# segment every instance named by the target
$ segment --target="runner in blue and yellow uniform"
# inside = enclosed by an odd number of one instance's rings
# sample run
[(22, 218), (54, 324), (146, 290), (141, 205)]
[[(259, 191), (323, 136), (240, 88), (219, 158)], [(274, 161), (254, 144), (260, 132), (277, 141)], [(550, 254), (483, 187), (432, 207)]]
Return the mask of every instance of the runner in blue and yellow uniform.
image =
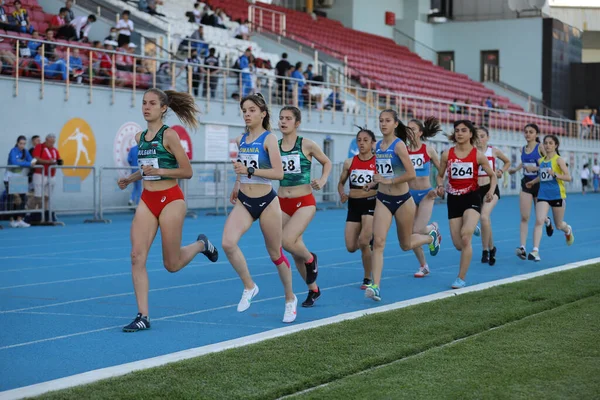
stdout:
[(566, 242), (568, 246), (572, 245), (574, 241), (574, 237), (571, 226), (564, 221), (564, 217), (566, 206), (566, 191), (564, 186), (564, 182), (570, 182), (572, 179), (565, 161), (560, 157), (559, 150), (559, 139), (554, 135), (547, 135), (544, 139), (544, 147), (546, 155), (539, 160), (539, 164), (538, 177), (525, 184), (530, 188), (539, 183), (538, 201), (536, 205), (536, 221), (533, 238), (534, 244), (533, 251), (528, 254), (528, 259), (534, 261), (540, 261), (539, 252), (539, 247), (542, 235), (542, 227), (545, 223), (550, 207), (552, 210), (553, 218), (557, 228), (565, 233)]
[(126, 332), (133, 332), (150, 328), (148, 305), (149, 282), (146, 267), (148, 252), (160, 226), (164, 266), (170, 272), (177, 272), (190, 263), (198, 253), (203, 253), (212, 263), (218, 260), (218, 252), (204, 234), (199, 235), (197, 241), (181, 248), (182, 229), (187, 210), (183, 194), (177, 183), (177, 179), (191, 179), (193, 172), (191, 165), (177, 133), (162, 122), (169, 107), (184, 123), (195, 128), (198, 123), (196, 117), (197, 111), (193, 97), (186, 93), (149, 89), (143, 96), (143, 114), (147, 124), (147, 129), (137, 134), (139, 170), (126, 178), (119, 179), (118, 186), (123, 189), (133, 182), (143, 179), (143, 192), (132, 223), (131, 232), (132, 250), (131, 254), (132, 274), (138, 309), (137, 317), (122, 330)]
[[(303, 307), (312, 307), (321, 294), (316, 282), (318, 271), (317, 256), (306, 248), (302, 236), (316, 212), (316, 202), (312, 190), (322, 190), (326, 183), (332, 168), (331, 162), (318, 145), (311, 140), (298, 136), (297, 130), (301, 122), (301, 112), (297, 107), (287, 106), (280, 111), (279, 120), (279, 127), (283, 137), (278, 143), (284, 172), (284, 176), (280, 183), (278, 195), (282, 212), (283, 234), (283, 249), (292, 254), (298, 271), (308, 286), (308, 296), (302, 304)], [(311, 168), (313, 156), (323, 167), (320, 179), (311, 179)]]

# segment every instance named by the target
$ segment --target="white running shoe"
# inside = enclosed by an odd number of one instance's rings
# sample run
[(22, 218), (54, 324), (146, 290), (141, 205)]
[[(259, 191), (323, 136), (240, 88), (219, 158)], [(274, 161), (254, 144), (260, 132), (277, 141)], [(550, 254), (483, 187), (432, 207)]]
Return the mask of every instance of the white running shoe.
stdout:
[(31, 225), (27, 223), (23, 220), (19, 220), (18, 222), (17, 220), (17, 226), (23, 228), (27, 228), (31, 226)]
[(13, 228), (18, 228), (20, 227), (18, 223), (19, 222), (15, 220), (11, 220), (13, 221), (10, 221), (10, 226)]
[(419, 268), (419, 269), (414, 275), (415, 278), (422, 278), (429, 274), (430, 272), (430, 271), (427, 265), (424, 266)]
[(241, 300), (240, 301), (237, 307), (237, 311), (239, 312), (243, 312), (247, 310), (249, 308), (254, 297), (259, 293), (259, 289), (257, 285), (255, 284), (254, 288), (249, 290), (244, 289)]
[(286, 302), (285, 305), (285, 310), (283, 320), (284, 323), (290, 323), (295, 321), (297, 314), (297, 305), (298, 301), (296, 296), (294, 296), (294, 300), (290, 302)]

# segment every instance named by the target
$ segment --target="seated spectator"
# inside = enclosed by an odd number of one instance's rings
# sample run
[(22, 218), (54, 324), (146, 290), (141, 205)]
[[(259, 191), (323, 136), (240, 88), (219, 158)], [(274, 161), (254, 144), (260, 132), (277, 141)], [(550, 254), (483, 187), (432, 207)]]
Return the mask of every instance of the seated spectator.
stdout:
[(156, 15), (164, 17), (165, 15), (157, 11), (157, 6), (163, 4), (163, 0), (146, 0), (147, 2), (147, 12), (151, 15)]
[(201, 8), (201, 4), (198, 2), (197, 1), (194, 5), (194, 10), (193, 8), (192, 14), (194, 18), (194, 21), (190, 21), (200, 24), (201, 22), (202, 13)]
[(83, 16), (77, 17), (68, 25), (63, 26), (58, 32), (57, 35), (58, 39), (75, 40), (83, 42), (88, 42), (88, 35), (92, 24), (97, 21), (95, 15), (91, 14), (87, 17)]
[[(33, 152), (35, 148), (39, 143), (40, 145), (40, 136), (38, 135), (33, 135), (31, 138), (31, 143), (32, 147), (29, 150), (30, 155), (33, 157)], [(30, 168), (29, 171), (28, 175), (29, 179), (29, 184), (32, 185), (33, 168)], [(32, 186), (31, 186), (30, 190), (32, 190)]]
[(215, 54), (217, 49), (213, 48), (210, 48), (209, 55), (205, 58), (204, 63), (206, 70), (210, 72), (210, 79), (207, 73), (205, 81), (203, 84), (202, 95), (205, 98), (207, 94), (207, 82), (210, 87), (210, 94), (213, 99), (216, 95), (216, 90), (218, 83), (218, 76), (219, 58)]
[(16, 25), (9, 23), (10, 22), (8, 16), (4, 7), (5, 0), (0, 0), (0, 29), (2, 29), (8, 31), (20, 31), (20, 28)]
[(302, 73), (302, 62), (297, 62), (291, 75), (292, 81), (291, 80), (292, 87), (292, 91), (297, 90), (296, 94), (298, 99), (298, 107), (303, 107), (304, 101), (304, 97), (302, 96), (302, 92), (305, 82), (304, 76)]
[[(17, 194), (9, 194), (9, 182), (14, 177), (23, 176), (27, 176), (27, 168), (33, 167), (36, 163), (36, 160), (32, 158), (31, 154), (25, 149), (27, 141), (26, 136), (19, 136), (16, 144), (9, 153), (7, 165), (18, 166), (15, 168), (7, 168), (4, 177), (4, 183), (6, 190), (8, 200), (7, 211), (24, 210), (27, 202), (27, 196), (25, 193)], [(14, 228), (25, 228), (31, 226), (23, 220), (24, 214), (15, 214), (10, 216), (10, 225)]]
[(307, 80), (312, 81), (314, 76), (313, 71), (313, 66), (312, 64), (308, 64), (306, 71), (305, 69), (306, 78)]
[(207, 3), (204, 8), (202, 14), (200, 23), (203, 25), (212, 26), (214, 26), (216, 19), (214, 15), (214, 13), (209, 5)]
[(240, 24), (237, 28), (235, 32), (235, 38), (238, 39), (246, 40), (250, 40), (250, 29), (249, 27), (250, 25), (248, 20), (245, 20), (242, 24), (241, 20), (239, 20)]
[(66, 20), (67, 19), (65, 19), (67, 15), (69, 10), (65, 7), (61, 8), (60, 7), (59, 14), (54, 16), (53, 16), (49, 24), (49, 28), (57, 30), (61, 28), (62, 26), (67, 25)]
[(217, 8), (214, 15), (214, 20), (213, 26), (216, 27), (223, 29), (227, 29), (227, 28), (224, 24), (225, 19), (226, 15), (225, 14), (222, 10), (221, 8)]
[(191, 46), (196, 49), (201, 57), (206, 56), (208, 51), (209, 47), (208, 43), (204, 42), (204, 29), (201, 24), (198, 28), (190, 37), (190, 38), (195, 41), (191, 43)]
[(118, 37), (118, 31), (116, 27), (112, 27), (111, 26), (110, 31), (108, 36), (104, 38), (104, 40), (117, 41)]
[(134, 71), (135, 61), (133, 54), (137, 46), (133, 43), (130, 43), (126, 46), (118, 49), (118, 53), (115, 58), (116, 66), (118, 70), (133, 72)]
[(70, 53), (69, 61), (69, 65), (70, 73), (76, 82), (81, 85), (84, 71), (84, 67), (82, 59), (80, 57), (80, 50), (77, 48), (73, 48)]
[(123, 47), (128, 44), (129, 44), (131, 35), (134, 30), (134, 26), (133, 21), (130, 20), (130, 12), (126, 9), (122, 14), (121, 19), (117, 22), (116, 28), (119, 34), (118, 37), (118, 47)]
[(335, 86), (334, 86), (332, 91), (331, 93), (325, 101), (325, 104), (324, 109), (328, 110), (333, 108), (335, 104), (335, 110), (338, 111), (342, 111), (343, 109), (344, 103), (342, 99), (341, 98), (340, 91), (339, 87)]
[(29, 20), (28, 12), (23, 8), (20, 0), (16, 0), (14, 3), (15, 10), (13, 12), (13, 19), (19, 28), (20, 32), (25, 33), (29, 33), (29, 34), (33, 33), (34, 29)]
[[(30, 56), (34, 58), (36, 54), (37, 55), (39, 47), (43, 44), (39, 41), (38, 41), (31, 40), (27, 42), (27, 47), (30, 51)], [(34, 31), (32, 34), (32, 39), (39, 40), (40, 40), (40, 36), (38, 31)]]
[(204, 71), (202, 65), (202, 61), (198, 54), (197, 49), (192, 49), (190, 56), (187, 60), (185, 64), (191, 66), (192, 74), (192, 87), (195, 98), (199, 95), (199, 87), (201, 79), (201, 75)]
[(53, 42), (55, 42), (55, 31), (51, 28), (47, 29), (45, 35), (46, 35), (45, 40), (46, 42), (50, 42), (51, 43), (44, 43), (44, 53), (50, 60), (54, 60), (56, 57), (56, 44), (52, 43)]
[(61, 80), (66, 81), (68, 72), (67, 70), (65, 61), (63, 59), (59, 59), (52, 62), (51, 63), (47, 57), (43, 57), (38, 53), (34, 58), (35, 62), (39, 64), (41, 69), (42, 64), (44, 67), (44, 77), (49, 79), (58, 78), (63, 79)]
[[(45, 196), (45, 204), (48, 204), (48, 195), (52, 192), (55, 185), (55, 179), (56, 169), (49, 170), (51, 165), (62, 165), (63, 162), (58, 151), (55, 147), (56, 137), (53, 133), (46, 136), (45, 142), (37, 145), (33, 152), (33, 156), (36, 160), (38, 165), (43, 165), (43, 171), (40, 169), (35, 169), (33, 174), (34, 196), (34, 208), (40, 208), (42, 203), (42, 196)], [(44, 175), (44, 180), (42, 177), (42, 172)]]

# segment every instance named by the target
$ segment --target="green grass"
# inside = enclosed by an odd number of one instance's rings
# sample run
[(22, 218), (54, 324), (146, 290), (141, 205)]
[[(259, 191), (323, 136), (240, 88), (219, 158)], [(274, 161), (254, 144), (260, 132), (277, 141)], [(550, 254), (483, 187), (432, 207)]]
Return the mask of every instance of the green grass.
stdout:
[[(585, 398), (600, 393), (599, 372), (600, 265), (597, 264), (490, 289), (310, 330), (244, 347), (180, 362), (42, 396), (46, 399), (105, 399), (109, 398), (172, 399), (272, 399), (330, 382), (329, 386), (303, 395), (312, 398), (360, 398), (371, 397), (394, 398), (497, 398)], [(365, 374), (350, 376), (365, 370), (416, 355), (410, 358)], [(441, 348), (436, 348), (462, 338), (466, 340)]]

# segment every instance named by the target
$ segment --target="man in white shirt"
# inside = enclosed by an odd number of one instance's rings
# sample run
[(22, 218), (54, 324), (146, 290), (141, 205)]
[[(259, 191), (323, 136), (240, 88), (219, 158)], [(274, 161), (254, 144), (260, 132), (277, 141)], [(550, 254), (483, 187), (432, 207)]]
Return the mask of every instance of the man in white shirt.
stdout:
[(134, 26), (133, 21), (130, 20), (130, 12), (126, 9), (122, 14), (122, 18), (117, 22), (116, 28), (119, 34), (117, 39), (119, 48), (124, 47), (130, 43), (131, 34), (134, 30)]
[(83, 16), (77, 17), (69, 25), (73, 27), (76, 34), (75, 36), (78, 41), (82, 41), (87, 42), (88, 40), (88, 35), (91, 28), (92, 23), (96, 22), (96, 18), (92, 13), (87, 17)]
[(592, 165), (593, 179), (592, 177), (593, 181), (594, 192), (598, 192), (599, 187), (600, 183), (600, 166), (598, 165), (598, 161), (595, 161), (593, 167)]

